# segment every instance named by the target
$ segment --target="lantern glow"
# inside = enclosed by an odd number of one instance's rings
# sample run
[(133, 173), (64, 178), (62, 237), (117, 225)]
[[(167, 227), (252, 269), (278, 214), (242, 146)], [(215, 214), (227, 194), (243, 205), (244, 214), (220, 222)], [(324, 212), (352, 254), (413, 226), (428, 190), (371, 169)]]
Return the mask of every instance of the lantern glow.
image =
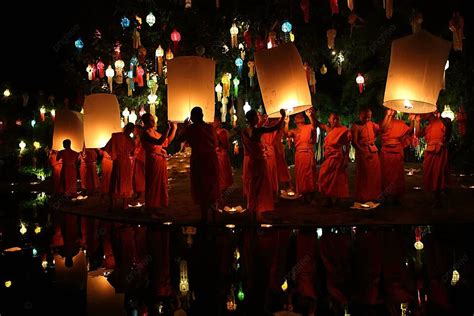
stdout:
[(150, 12), (146, 17), (146, 21), (149, 26), (151, 27), (155, 24), (156, 20), (156, 19), (152, 12)]
[(243, 107), (244, 112), (245, 114), (252, 109), (251, 108), (251, 107), (248, 101), (246, 101)]
[(451, 110), (450, 105), (445, 105), (444, 110), (441, 114), (441, 117), (445, 118), (449, 118), (452, 122), (455, 118), (455, 113)]
[(52, 147), (53, 150), (59, 150), (63, 149), (63, 140), (67, 139), (71, 139), (71, 148), (79, 153), (82, 150), (84, 141), (83, 122), (83, 115), (78, 112), (67, 110), (58, 110), (57, 117), (54, 124)]
[(239, 30), (235, 23), (233, 23), (231, 27), (229, 33), (230, 31), (231, 39), (231, 47), (234, 48), (238, 47), (238, 43), (237, 36), (239, 32)]

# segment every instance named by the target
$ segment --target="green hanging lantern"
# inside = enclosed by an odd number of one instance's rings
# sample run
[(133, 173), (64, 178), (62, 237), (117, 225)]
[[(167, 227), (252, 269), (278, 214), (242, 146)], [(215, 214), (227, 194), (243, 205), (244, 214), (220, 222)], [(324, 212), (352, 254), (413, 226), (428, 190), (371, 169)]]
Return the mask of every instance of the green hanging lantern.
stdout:
[(245, 297), (245, 295), (242, 288), (242, 285), (240, 285), (239, 290), (237, 296), (240, 301), (243, 301)]

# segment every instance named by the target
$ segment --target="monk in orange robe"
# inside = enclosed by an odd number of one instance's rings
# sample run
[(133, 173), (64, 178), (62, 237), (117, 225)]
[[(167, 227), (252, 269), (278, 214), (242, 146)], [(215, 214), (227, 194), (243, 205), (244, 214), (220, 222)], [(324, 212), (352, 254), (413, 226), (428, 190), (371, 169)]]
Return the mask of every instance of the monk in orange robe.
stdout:
[(145, 202), (146, 208), (153, 211), (159, 208), (168, 206), (168, 184), (167, 157), (166, 149), (175, 136), (176, 130), (176, 124), (174, 124), (172, 130), (169, 121), (166, 125), (165, 131), (161, 134), (155, 130), (156, 119), (152, 114), (147, 113), (142, 116), (142, 120), (145, 125), (145, 130), (142, 136), (142, 143), (145, 153)]
[(185, 122), (187, 125), (183, 131), (180, 138), (188, 143), (192, 150), (190, 160), (191, 192), (195, 203), (200, 205), (201, 213), (201, 220), (207, 223), (208, 213), (210, 209), (213, 219), (215, 214), (210, 207), (220, 198), (219, 181), (219, 175), (218, 160), (216, 152), (216, 148), (218, 144), (216, 132), (212, 126), (203, 121), (203, 113), (201, 107), (194, 107), (191, 111), (191, 120), (193, 124), (189, 124), (189, 121)]
[(215, 117), (214, 122), (214, 127), (216, 132), (218, 144), (217, 143), (216, 151), (218, 160), (219, 174), (219, 187), (221, 192), (223, 192), (229, 188), (233, 184), (233, 180), (232, 169), (230, 161), (228, 154), (229, 146), (229, 132), (225, 129), (221, 128), (221, 123), (218, 117)]
[(133, 159), (132, 178), (133, 176), (133, 190), (136, 195), (135, 200), (139, 203), (144, 203), (145, 197), (145, 151), (142, 145), (141, 136), (143, 134), (143, 130), (141, 126), (135, 126), (134, 133), (135, 147), (135, 151)]
[(85, 159), (85, 155), (84, 151), (82, 151), (79, 153), (80, 165), (79, 169), (80, 183), (80, 187), (81, 191), (85, 193), (87, 188), (86, 189), (87, 168)]
[(285, 153), (285, 149), (282, 142), (282, 139), (284, 132), (283, 128), (279, 131), (278, 131), (274, 139), (274, 146), (276, 165), (277, 172), (278, 178), (278, 182), (283, 184), (287, 191), (292, 191), (291, 178), (290, 174), (286, 160)]
[(380, 160), (382, 180), (382, 190), (384, 198), (393, 198), (393, 202), (396, 206), (400, 204), (399, 198), (405, 191), (404, 149), (410, 144), (412, 138), (414, 126), (414, 115), (410, 115), (411, 126), (409, 128), (404, 121), (395, 118), (396, 111), (387, 108), (385, 117), (380, 125), (381, 129), (381, 140), (382, 146), (380, 152)]
[(355, 122), (352, 126), (351, 130), (352, 138), (352, 143), (355, 149), (356, 165), (356, 187), (355, 200), (362, 203), (381, 199), (381, 175), (378, 149), (375, 144), (376, 135), (379, 133), (379, 125), (371, 121), (372, 117), (372, 112), (369, 108), (361, 111), (359, 115), (360, 120)]
[(258, 127), (258, 115), (255, 110), (251, 110), (246, 113), (246, 117), (249, 127), (244, 130), (242, 134), (242, 141), (246, 153), (249, 157), (247, 174), (248, 178), (247, 209), (251, 211), (255, 221), (256, 220), (260, 221), (263, 220), (262, 212), (271, 211), (274, 209), (274, 203), (271, 182), (266, 165), (263, 148), (261, 141), (262, 134), (271, 133), (282, 128), (286, 114), (285, 110), (281, 109), (280, 112), (282, 116), (278, 124), (271, 127)]
[(112, 211), (114, 204), (114, 200), (122, 199), (122, 205), (123, 209), (128, 209), (128, 201), (131, 197), (133, 192), (131, 175), (132, 173), (130, 157), (133, 153), (135, 148), (133, 140), (128, 136), (133, 132), (134, 124), (129, 123), (124, 127), (123, 132), (113, 133), (111, 138), (103, 149), (105, 151), (110, 155), (113, 161), (113, 165), (109, 192), (111, 196), (110, 203), (110, 208)]
[(60, 161), (62, 158), (62, 166), (60, 178), (61, 186), (61, 192), (63, 192), (65, 197), (75, 197), (77, 194), (77, 186), (76, 188), (77, 181), (77, 177), (76, 164), (79, 158), (79, 153), (71, 149), (71, 141), (67, 138), (63, 143), (64, 150), (59, 151), (56, 158), (56, 161)]
[(103, 197), (108, 195), (110, 190), (110, 181), (112, 172), (113, 164), (111, 157), (106, 151), (100, 150), (100, 153), (102, 157), (101, 166), (101, 182), (100, 189), (102, 198)]
[(421, 129), (420, 128), (420, 116), (416, 116), (415, 128), (417, 137), (424, 137), (427, 146), (424, 152), (423, 169), (423, 180), (424, 190), (428, 192), (432, 192), (435, 200), (433, 207), (438, 208), (442, 206), (441, 199), (441, 192), (448, 190), (449, 178), (449, 169), (447, 143), (450, 137), (451, 129), (450, 122), (446, 122), (444, 118), (438, 118), (432, 113), (428, 113), (423, 115), (424, 120), (428, 121), (428, 125)]
[(49, 158), (49, 162), (52, 169), (53, 187), (53, 194), (56, 196), (62, 193), (62, 189), (60, 180), (62, 165), (62, 160), (57, 161), (56, 158), (59, 152), (55, 150), (51, 150), (50, 153)]
[(333, 198), (337, 200), (349, 197), (349, 191), (347, 167), (349, 161), (350, 139), (350, 131), (344, 126), (340, 124), (339, 114), (331, 113), (328, 119), (328, 125), (321, 123), (315, 119), (316, 125), (327, 133), (324, 142), (324, 161), (321, 165), (319, 176), (319, 190), (326, 199), (325, 206), (329, 207), (333, 205)]
[(310, 124), (305, 124), (305, 120), (303, 114), (297, 114), (295, 117), (296, 128), (292, 130), (288, 130), (289, 119), (286, 120), (285, 129), (285, 135), (294, 139), (296, 149), (295, 156), (295, 173), (296, 189), (297, 193), (303, 195), (306, 203), (310, 203), (312, 200), (312, 195), (316, 188), (316, 165), (313, 147), (316, 142), (316, 128), (311, 108), (310, 110), (305, 111), (310, 120)]
[(97, 172), (97, 164), (96, 166), (97, 158), (97, 151), (94, 149), (86, 149), (85, 151), (84, 160), (86, 165), (86, 169), (85, 186), (88, 194), (94, 193), (99, 187), (100, 183), (99, 178)]
[[(276, 161), (275, 149), (274, 145), (277, 134), (281, 131), (274, 131), (270, 133), (266, 133), (261, 136), (261, 141), (263, 146), (263, 150), (267, 168), (271, 183), (272, 190), (275, 195), (278, 195), (278, 177)], [(263, 126), (267, 127), (267, 128), (279, 123), (271, 120), (265, 117), (264, 120), (265, 122)]]

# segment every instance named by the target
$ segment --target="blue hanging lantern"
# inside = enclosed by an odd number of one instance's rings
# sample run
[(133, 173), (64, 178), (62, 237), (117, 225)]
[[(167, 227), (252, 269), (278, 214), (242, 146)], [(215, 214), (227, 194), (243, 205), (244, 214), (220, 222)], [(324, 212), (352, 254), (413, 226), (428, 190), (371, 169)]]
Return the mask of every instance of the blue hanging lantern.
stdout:
[(290, 33), (292, 30), (292, 24), (288, 21), (286, 21), (282, 24), (281, 29), (284, 34), (284, 41), (287, 42), (290, 40)]
[(80, 39), (82, 38), (80, 38), (76, 40), (75, 43), (75, 47), (80, 50), (81, 49), (84, 47), (84, 44), (82, 40)]
[(130, 25), (130, 21), (127, 17), (123, 17), (121, 21), (121, 26), (124, 28), (128, 28)]
[(138, 63), (138, 59), (135, 55), (133, 56), (132, 57), (130, 61), (130, 64), (134, 66), (136, 66)]
[(243, 60), (239, 57), (237, 57), (235, 60), (235, 64), (238, 70), (238, 73), (240, 77), (242, 72)]

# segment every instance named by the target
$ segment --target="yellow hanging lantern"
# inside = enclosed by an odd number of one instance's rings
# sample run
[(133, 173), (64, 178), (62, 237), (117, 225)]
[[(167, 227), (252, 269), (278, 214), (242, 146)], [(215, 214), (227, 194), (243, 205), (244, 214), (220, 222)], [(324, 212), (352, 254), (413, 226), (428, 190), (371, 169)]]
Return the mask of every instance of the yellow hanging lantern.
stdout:
[(206, 58), (195, 56), (182, 56), (169, 61), (167, 73), (168, 79), (168, 120), (181, 122), (188, 118), (193, 107), (198, 106), (202, 108), (205, 122), (213, 122), (215, 109), (214, 85), (215, 71), (215, 61)]
[(426, 31), (422, 30), (417, 33), (392, 41), (391, 56), (386, 85), (384, 99), (384, 106), (394, 110), (409, 113), (429, 113), (436, 110), (436, 105), (439, 93), (443, 86), (443, 80), (444, 68), (448, 59), (451, 43), (443, 39), (436, 37)]
[(261, 50), (255, 53), (255, 57), (256, 69), (266, 111), (269, 117), (279, 117), (279, 110), (283, 108), (287, 110), (288, 114), (294, 114), (302, 112), (312, 107), (311, 97), (304, 67), (300, 56), (296, 47), (293, 43), (286, 43), (276, 48), (269, 50)]
[(239, 30), (235, 23), (233, 23), (231, 29), (230, 27), (231, 43), (231, 47), (233, 48), (237, 48), (238, 46), (238, 41), (237, 36), (239, 32)]
[(179, 288), (182, 295), (186, 295), (187, 294), (189, 290), (188, 271), (187, 267), (187, 263), (185, 260), (181, 260), (180, 263), (180, 275)]
[(223, 94), (222, 94), (224, 98), (228, 98), (230, 95), (230, 80), (232, 76), (230, 73), (224, 73), (221, 79), (221, 81), (223, 85)]

